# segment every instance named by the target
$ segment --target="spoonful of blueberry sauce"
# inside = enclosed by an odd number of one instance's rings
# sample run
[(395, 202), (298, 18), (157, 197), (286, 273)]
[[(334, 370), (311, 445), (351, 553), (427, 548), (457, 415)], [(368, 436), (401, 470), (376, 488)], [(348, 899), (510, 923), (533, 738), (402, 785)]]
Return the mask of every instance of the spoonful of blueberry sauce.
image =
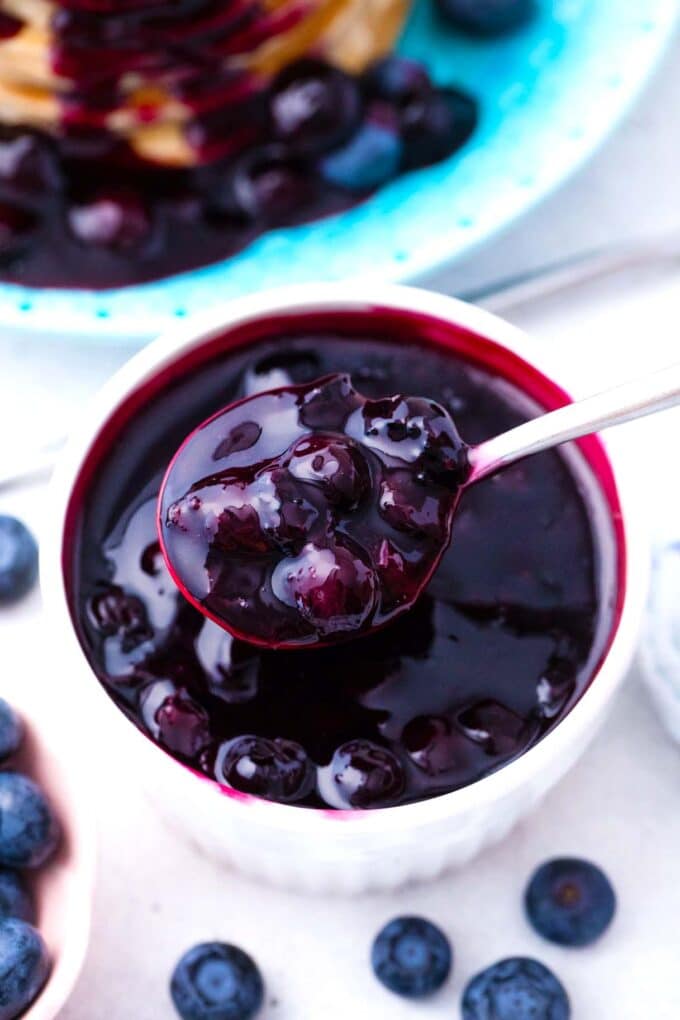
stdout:
[(544, 415), (472, 448), (461, 439), (447, 410), (428, 398), (398, 395), (372, 401), (356, 391), (348, 375), (331, 375), (310, 383), (261, 392), (226, 407), (197, 428), (178, 449), (162, 482), (158, 507), (158, 529), (163, 556), (181, 593), (205, 615), (241, 639), (271, 648), (316, 647), (374, 631), (413, 606), (436, 569), (450, 541), (456, 506), (465, 488), (528, 455), (680, 402), (680, 369), (678, 365)]

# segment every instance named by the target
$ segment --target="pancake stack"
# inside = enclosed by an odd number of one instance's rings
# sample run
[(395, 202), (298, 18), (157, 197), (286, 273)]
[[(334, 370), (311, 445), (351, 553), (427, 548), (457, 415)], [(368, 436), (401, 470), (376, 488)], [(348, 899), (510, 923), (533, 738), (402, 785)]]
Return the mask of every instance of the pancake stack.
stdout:
[(33, 128), (59, 138), (65, 135), (109, 135), (141, 161), (160, 167), (187, 168), (225, 158), (253, 144), (257, 118), (253, 116), (254, 104), (275, 76), (306, 54), (316, 56), (356, 73), (390, 50), (402, 27), (411, 0), (59, 0), (0, 0), (0, 124)]

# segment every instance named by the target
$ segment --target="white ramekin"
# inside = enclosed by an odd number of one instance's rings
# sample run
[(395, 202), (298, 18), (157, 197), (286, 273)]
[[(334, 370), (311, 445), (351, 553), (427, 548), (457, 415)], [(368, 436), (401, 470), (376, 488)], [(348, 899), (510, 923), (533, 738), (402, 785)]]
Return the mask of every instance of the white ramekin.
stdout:
[[(374, 284), (364, 287), (326, 284), (269, 292), (232, 302), (221, 311), (163, 336), (129, 361), (94, 398), (74, 433), (53, 480), (42, 579), (55, 645), (62, 658), (62, 676), (68, 676), (90, 733), (96, 733), (101, 767), (125, 760), (134, 761), (137, 775), (144, 778), (161, 810), (203, 850), (253, 876), (307, 890), (355, 893), (369, 889), (392, 889), (408, 881), (434, 877), (448, 867), (463, 864), (484, 847), (504, 837), (518, 820), (529, 812), (576, 761), (603, 722), (607, 708), (628, 667), (634, 651), (646, 593), (649, 549), (633, 480), (627, 478), (627, 466), (598, 445), (600, 461), (611, 474), (610, 487), (620, 506), (607, 527), (616, 526), (625, 579), (618, 592), (620, 612), (611, 643), (592, 683), (566, 718), (532, 749), (497, 772), (466, 788), (415, 804), (367, 812), (335, 812), (296, 808), (223, 792), (214, 782), (198, 777), (158, 748), (124, 717), (95, 678), (79, 644), (69, 612), (63, 567), (73, 538), (67, 526), (67, 510), (84, 463), (105, 426), (122, 403), (177, 360), (233, 328), (282, 315), (338, 311), (367, 312), (376, 307), (436, 319), (504, 347), (553, 379), (549, 347), (539, 346), (505, 322), (477, 308), (422, 290)], [(104, 741), (111, 741), (111, 753), (101, 753)]]

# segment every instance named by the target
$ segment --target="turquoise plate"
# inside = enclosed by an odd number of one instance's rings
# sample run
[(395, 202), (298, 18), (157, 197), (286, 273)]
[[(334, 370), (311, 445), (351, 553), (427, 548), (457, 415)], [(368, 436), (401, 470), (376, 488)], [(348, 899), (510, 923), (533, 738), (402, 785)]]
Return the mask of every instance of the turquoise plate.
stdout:
[(528, 29), (505, 40), (490, 42), (468, 40), (436, 22), (430, 0), (419, 0), (401, 46), (403, 52), (427, 62), (437, 82), (461, 84), (482, 99), (483, 121), (471, 143), (459, 155), (432, 168), (402, 177), (356, 208), (315, 224), (268, 233), (237, 256), (215, 265), (150, 284), (103, 292), (36, 290), (0, 284), (0, 323), (35, 331), (122, 341), (152, 336), (176, 321), (239, 295), (274, 285), (353, 277), (405, 280), (458, 256), (507, 225), (553, 189), (589, 156), (627, 109), (671, 37), (678, 13), (678, 0), (543, 0), (543, 13)]

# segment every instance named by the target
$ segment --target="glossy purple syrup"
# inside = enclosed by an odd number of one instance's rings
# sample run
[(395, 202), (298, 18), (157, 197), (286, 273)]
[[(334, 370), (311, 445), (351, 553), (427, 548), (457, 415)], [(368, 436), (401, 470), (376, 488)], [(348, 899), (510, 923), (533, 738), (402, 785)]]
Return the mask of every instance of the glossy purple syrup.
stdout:
[(337, 374), (305, 384), (263, 392), (227, 407), (192, 433), (178, 451), (163, 482), (159, 507), (159, 538), (171, 575), (185, 596), (233, 634), (271, 648), (315, 646), (357, 636), (383, 626), (415, 603), (448, 545), (453, 515), (467, 468), (466, 448), (446, 410), (429, 399), (398, 395), (371, 401), (358, 393), (347, 374)]
[[(307, 4), (225, 3), (221, 0), (178, 0), (172, 4), (143, 0), (115, 4), (106, 0), (61, 0), (51, 20), (53, 72), (70, 83), (58, 93), (59, 120), (50, 134), (0, 123), (0, 278), (30, 286), (113, 288), (167, 276), (226, 258), (271, 228), (305, 223), (349, 208), (397, 174), (445, 158), (461, 147), (476, 127), (476, 102), (458, 91), (435, 89), (424, 70), (406, 99), (384, 75), (352, 76), (313, 57), (299, 59), (274, 77), (234, 67), (233, 54), (247, 52), (293, 28), (308, 11)], [(189, 167), (173, 167), (142, 158), (110, 126), (118, 117), (151, 127), (163, 120), (174, 103), (183, 109), (182, 141), (193, 155)], [(141, 75), (146, 89), (131, 107), (123, 85)], [(324, 160), (361, 136), (349, 159), (328, 166)], [(0, 38), (14, 34), (21, 24), (5, 15), (0, 16)], [(377, 143), (384, 153), (381, 168), (372, 151)]]
[(93, 472), (78, 518), (71, 586), (74, 612), (84, 650), (111, 697), (146, 734), (184, 763), (240, 791), (302, 806), (372, 808), (420, 800), (467, 785), (522, 754), (562, 718), (585, 688), (607, 644), (613, 617), (611, 552), (600, 537), (596, 548), (583, 492), (592, 494), (582, 473), (577, 484), (564, 454), (543, 453), (465, 491), (455, 518), (453, 540), (420, 600), (397, 620), (374, 633), (329, 647), (274, 651), (238, 640), (203, 616), (179, 594), (164, 565), (156, 534), (156, 499), (167, 464), (185, 436), (227, 403), (280, 385), (303, 384), (330, 373), (348, 373), (358, 391), (375, 401), (399, 392), (422, 392), (448, 410), (471, 445), (514, 426), (527, 417), (527, 398), (497, 375), (433, 345), (412, 346), (376, 319), (373, 335), (336, 323), (272, 328), (273, 340), (253, 340), (245, 347), (213, 353), (210, 362), (186, 371), (143, 400)]

